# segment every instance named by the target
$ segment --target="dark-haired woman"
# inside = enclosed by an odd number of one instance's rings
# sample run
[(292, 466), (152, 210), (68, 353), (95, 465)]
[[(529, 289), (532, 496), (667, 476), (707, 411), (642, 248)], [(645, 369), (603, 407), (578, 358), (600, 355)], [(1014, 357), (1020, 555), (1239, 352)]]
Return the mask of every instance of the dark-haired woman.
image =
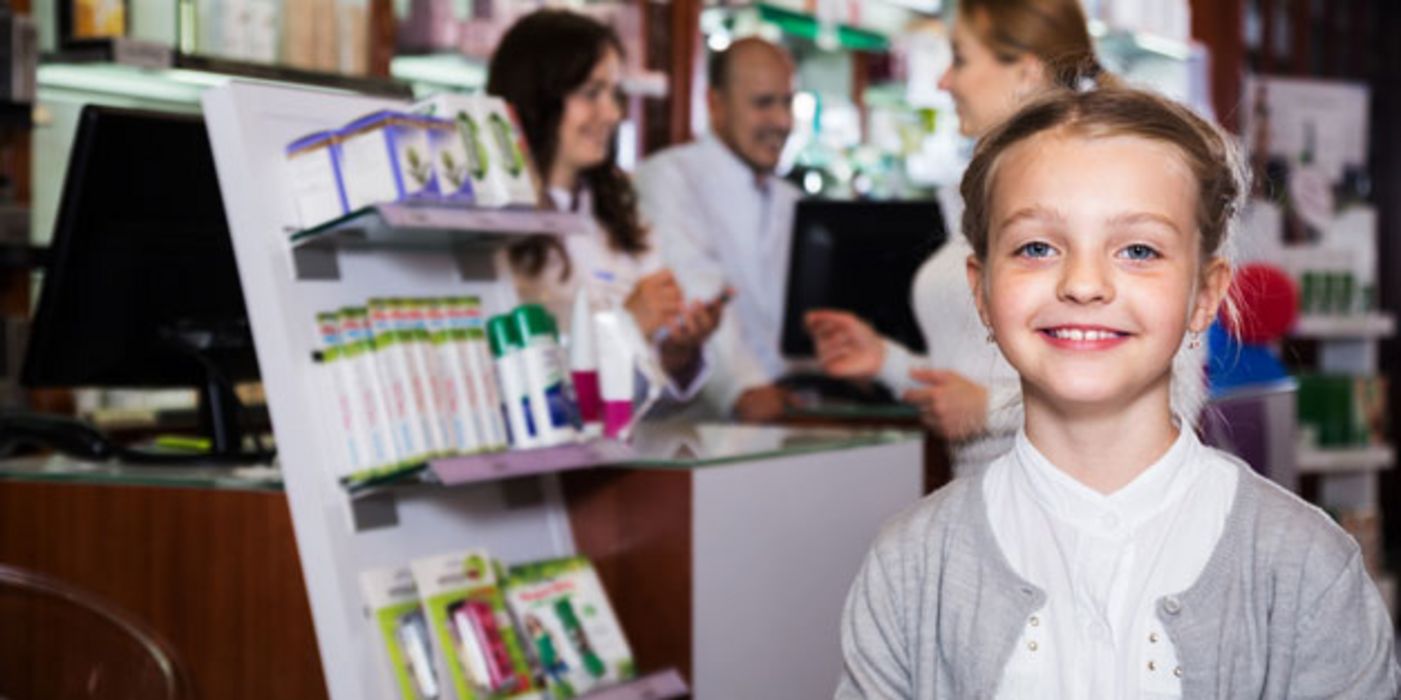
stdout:
[(702, 346), (719, 321), (720, 303), (686, 302), (679, 284), (664, 266), (638, 213), (636, 195), (626, 174), (615, 163), (614, 138), (623, 115), (620, 96), (623, 48), (612, 29), (586, 16), (562, 10), (540, 10), (522, 18), (506, 32), (490, 62), (487, 92), (502, 97), (514, 107), (539, 169), (550, 207), (588, 214), (596, 226), (586, 234), (557, 239), (539, 237), (510, 249), (509, 255), (521, 298), (546, 305), (564, 325), (578, 291), (585, 290), (593, 306), (625, 308), (645, 338), (655, 339), (661, 366), (670, 378), (672, 399), (687, 399), (694, 395), (704, 380)]

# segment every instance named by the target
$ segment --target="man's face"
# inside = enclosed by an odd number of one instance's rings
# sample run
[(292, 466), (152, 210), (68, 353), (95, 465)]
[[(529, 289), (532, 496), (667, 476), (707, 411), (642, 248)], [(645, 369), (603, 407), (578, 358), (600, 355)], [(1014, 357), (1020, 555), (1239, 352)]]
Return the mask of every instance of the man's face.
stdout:
[(728, 83), (723, 90), (710, 89), (708, 97), (713, 132), (758, 173), (770, 173), (774, 171), (792, 127), (793, 70), (787, 58), (771, 47), (757, 47), (732, 55)]

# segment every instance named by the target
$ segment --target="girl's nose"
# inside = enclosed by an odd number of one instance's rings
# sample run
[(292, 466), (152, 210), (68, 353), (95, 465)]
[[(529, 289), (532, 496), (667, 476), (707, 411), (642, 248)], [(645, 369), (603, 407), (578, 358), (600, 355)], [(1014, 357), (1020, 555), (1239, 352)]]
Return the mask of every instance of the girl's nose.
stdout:
[(1103, 262), (1092, 256), (1069, 254), (1062, 268), (1062, 273), (1058, 288), (1058, 296), (1063, 300), (1081, 304), (1104, 303), (1112, 300), (1114, 295), (1113, 285)]

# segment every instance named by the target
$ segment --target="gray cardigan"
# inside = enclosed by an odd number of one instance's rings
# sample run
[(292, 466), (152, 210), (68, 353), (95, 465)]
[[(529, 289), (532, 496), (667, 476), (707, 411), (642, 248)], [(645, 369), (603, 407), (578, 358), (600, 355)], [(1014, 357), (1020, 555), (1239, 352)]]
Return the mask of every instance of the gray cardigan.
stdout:
[[(1401, 677), (1394, 653), (1391, 619), (1364, 568), (1358, 545), (1323, 513), (1227, 456), (1241, 468), (1239, 486), (1221, 537), (1202, 574), (1188, 590), (1157, 600), (1157, 613), (1178, 652), (1184, 698), (1396, 698)], [(986, 512), (981, 477), (956, 480), (889, 522), (874, 544), (848, 596), (842, 622), (843, 673), (836, 698), (916, 699), (993, 697), (1027, 618), (1045, 604), (1046, 593), (1018, 577), (997, 545)]]

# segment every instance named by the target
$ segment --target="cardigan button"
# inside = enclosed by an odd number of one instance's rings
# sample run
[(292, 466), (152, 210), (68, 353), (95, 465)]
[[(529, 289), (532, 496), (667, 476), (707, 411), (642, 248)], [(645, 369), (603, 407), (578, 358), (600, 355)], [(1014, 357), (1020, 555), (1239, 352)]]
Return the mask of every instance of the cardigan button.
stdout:
[(1176, 615), (1180, 613), (1182, 608), (1180, 600), (1174, 596), (1169, 596), (1163, 599), (1162, 608), (1165, 612), (1171, 615)]

